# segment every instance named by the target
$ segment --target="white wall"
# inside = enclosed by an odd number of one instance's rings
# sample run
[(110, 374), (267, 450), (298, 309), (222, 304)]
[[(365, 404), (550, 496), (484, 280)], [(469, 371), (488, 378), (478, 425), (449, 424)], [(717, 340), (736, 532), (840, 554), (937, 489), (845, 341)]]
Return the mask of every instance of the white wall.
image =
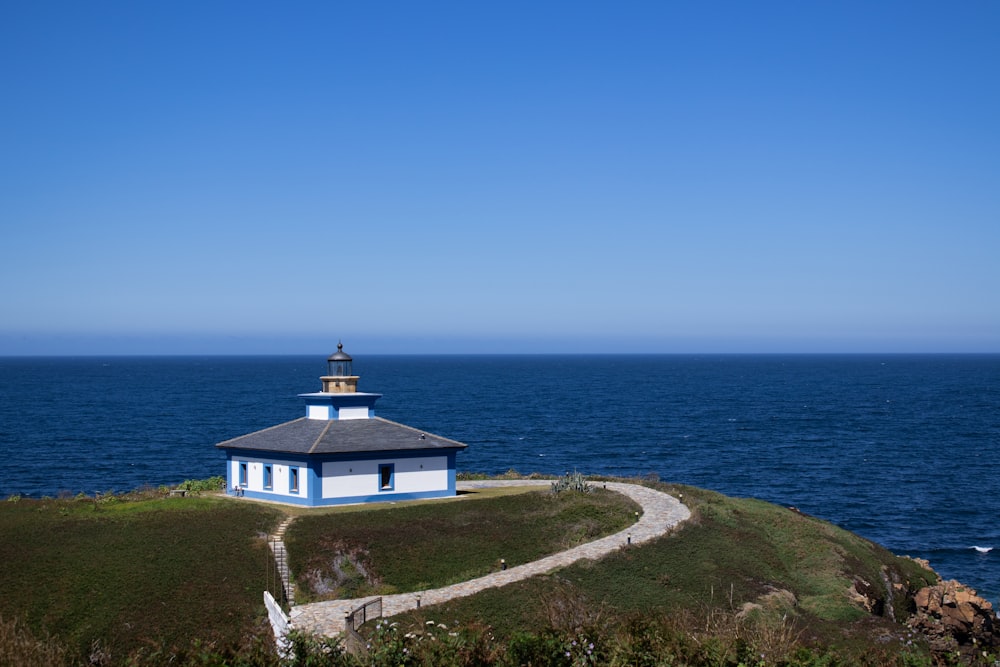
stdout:
[[(308, 493), (308, 471), (307, 467), (297, 462), (291, 462), (280, 459), (267, 458), (250, 460), (246, 459), (235, 459), (231, 462), (230, 477), (230, 485), (239, 483), (239, 463), (248, 463), (248, 470), (246, 490), (279, 495), (297, 497), (306, 497)], [(298, 467), (299, 471), (298, 483), (299, 485), (298, 492), (289, 492), (290, 467)], [(270, 464), (272, 468), (272, 488), (264, 489), (264, 464)]]
[(331, 420), (334, 416), (334, 410), (332, 406), (326, 405), (307, 405), (307, 418), (315, 420)]
[(327, 462), (323, 464), (322, 477), (322, 498), (369, 496), (380, 493), (379, 464), (394, 464), (394, 490), (380, 492), (386, 495), (445, 490), (448, 486), (447, 456), (427, 456), (429, 457), (397, 459), (389, 458), (347, 462)]
[(282, 658), (291, 658), (291, 644), (287, 638), (288, 632), (293, 628), (289, 618), (283, 611), (280, 606), (269, 592), (265, 590), (263, 596), (274, 635), (277, 651)]
[(342, 407), (338, 409), (338, 420), (346, 420), (369, 419), (370, 413), (368, 406), (350, 406), (348, 407)]

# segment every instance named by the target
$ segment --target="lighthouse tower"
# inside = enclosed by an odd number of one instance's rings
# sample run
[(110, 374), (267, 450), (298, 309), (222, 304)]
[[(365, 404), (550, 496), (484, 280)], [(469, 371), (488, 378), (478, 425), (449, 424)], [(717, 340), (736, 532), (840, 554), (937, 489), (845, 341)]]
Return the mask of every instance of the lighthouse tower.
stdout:
[(343, 344), (338, 342), (337, 351), (327, 359), (328, 370), (327, 375), (321, 376), (322, 391), (299, 395), (306, 401), (306, 415), (307, 419), (328, 420), (340, 420), (369, 419), (374, 417), (374, 404), (382, 394), (357, 392), (358, 375), (353, 375), (352, 357), (343, 351)]
[(359, 376), (353, 375), (352, 362), (352, 357), (343, 351), (343, 343), (338, 341), (337, 352), (328, 357), (328, 375), (321, 377), (323, 393), (356, 393)]

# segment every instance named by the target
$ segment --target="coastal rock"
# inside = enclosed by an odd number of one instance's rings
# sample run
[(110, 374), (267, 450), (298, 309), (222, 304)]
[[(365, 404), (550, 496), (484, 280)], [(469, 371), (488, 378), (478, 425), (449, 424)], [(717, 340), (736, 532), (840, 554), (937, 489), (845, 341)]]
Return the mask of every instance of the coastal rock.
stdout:
[(871, 614), (896, 620), (895, 605), (897, 601), (901, 602), (907, 599), (907, 588), (899, 581), (897, 576), (886, 568), (882, 568), (878, 580), (870, 581), (856, 575), (847, 591), (848, 597), (856, 604)]
[(884, 607), (883, 601), (873, 585), (860, 577), (856, 577), (847, 592), (849, 598), (857, 605), (863, 608), (869, 613), (875, 613), (877, 609)]
[(976, 591), (952, 579), (920, 589), (913, 597), (915, 609), (907, 624), (927, 636), (934, 650), (947, 651), (959, 646), (975, 645), (992, 647), (1000, 646), (1000, 635), (991, 603), (977, 595)]

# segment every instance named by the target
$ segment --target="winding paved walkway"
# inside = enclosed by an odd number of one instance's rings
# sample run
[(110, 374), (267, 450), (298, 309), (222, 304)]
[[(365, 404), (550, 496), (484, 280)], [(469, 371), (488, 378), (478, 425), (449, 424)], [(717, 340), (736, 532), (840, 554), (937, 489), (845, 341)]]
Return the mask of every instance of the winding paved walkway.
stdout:
[[(628, 496), (644, 509), (638, 522), (617, 533), (532, 562), (515, 566), (458, 584), (420, 592), (421, 606), (435, 605), (456, 598), (472, 595), (488, 588), (499, 587), (569, 565), (581, 559), (597, 559), (625, 545), (631, 535), (631, 544), (639, 544), (663, 535), (690, 516), (689, 509), (669, 494), (638, 485), (608, 482), (607, 488)], [(320, 635), (335, 635), (343, 631), (345, 615), (375, 597), (327, 601), (292, 607), (290, 617), (292, 625), (297, 629)], [(382, 596), (383, 615), (388, 617), (417, 608), (416, 592)], [(551, 485), (551, 480), (486, 480), (457, 482), (458, 490), (504, 486)]]

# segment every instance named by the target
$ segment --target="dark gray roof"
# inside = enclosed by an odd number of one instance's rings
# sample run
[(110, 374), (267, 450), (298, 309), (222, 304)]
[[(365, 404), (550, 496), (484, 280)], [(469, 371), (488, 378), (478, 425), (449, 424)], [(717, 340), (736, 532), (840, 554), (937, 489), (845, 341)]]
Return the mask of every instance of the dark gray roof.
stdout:
[(378, 417), (350, 420), (317, 420), (304, 417), (219, 443), (216, 447), (302, 454), (326, 454), (430, 449), (465, 448), (465, 444)]
[(343, 351), (343, 347), (342, 343), (338, 343), (337, 352), (332, 354), (328, 357), (328, 361), (352, 361), (352, 357)]

